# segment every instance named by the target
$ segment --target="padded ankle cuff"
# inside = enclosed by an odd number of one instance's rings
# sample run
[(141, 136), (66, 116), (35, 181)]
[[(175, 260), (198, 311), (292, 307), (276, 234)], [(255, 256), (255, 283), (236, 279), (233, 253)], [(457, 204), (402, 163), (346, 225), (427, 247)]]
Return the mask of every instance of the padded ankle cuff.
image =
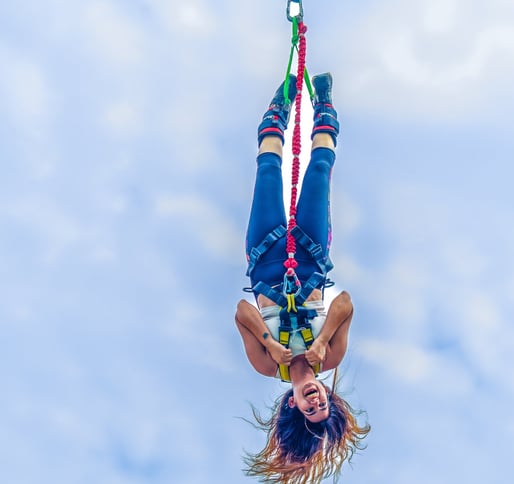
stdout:
[(273, 135), (278, 136), (282, 140), (282, 144), (284, 144), (284, 132), (287, 128), (287, 119), (283, 119), (283, 109), (275, 108), (270, 108), (265, 114), (261, 123), (258, 128), (258, 144), (260, 144), (265, 136), (269, 135)]
[(314, 123), (311, 138), (312, 139), (316, 133), (327, 133), (331, 135), (336, 146), (340, 126), (337, 117), (337, 113), (331, 104), (318, 103), (314, 109)]

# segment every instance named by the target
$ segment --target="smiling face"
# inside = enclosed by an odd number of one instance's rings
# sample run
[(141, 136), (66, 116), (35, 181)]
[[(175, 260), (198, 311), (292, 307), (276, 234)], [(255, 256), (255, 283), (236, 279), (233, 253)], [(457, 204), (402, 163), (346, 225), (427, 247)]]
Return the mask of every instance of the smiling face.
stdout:
[(328, 418), (330, 413), (326, 388), (321, 383), (316, 380), (313, 380), (293, 389), (293, 396), (290, 397), (288, 403), (290, 407), (297, 407), (304, 416), (311, 422), (316, 423), (324, 420)]

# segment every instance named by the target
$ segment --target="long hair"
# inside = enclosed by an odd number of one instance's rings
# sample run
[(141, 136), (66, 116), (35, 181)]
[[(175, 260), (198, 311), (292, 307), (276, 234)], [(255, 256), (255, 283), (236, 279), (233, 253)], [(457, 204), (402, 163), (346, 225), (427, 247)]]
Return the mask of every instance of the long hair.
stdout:
[(322, 479), (333, 475), (335, 479), (340, 474), (344, 461), (350, 461), (355, 451), (366, 448), (362, 441), (370, 430), (370, 425), (359, 426), (357, 419), (358, 414), (345, 400), (325, 386), (327, 390), (330, 413), (327, 419), (318, 423), (311, 423), (296, 407), (290, 408), (288, 402), (294, 391), (290, 389), (272, 405), (272, 416), (264, 419), (256, 409), (252, 407), (253, 414), (259, 428), (267, 433), (267, 443), (263, 450), (256, 454), (246, 454), (244, 461), (247, 466), (245, 471), (248, 476), (260, 478), (261, 482), (280, 484), (319, 484)]

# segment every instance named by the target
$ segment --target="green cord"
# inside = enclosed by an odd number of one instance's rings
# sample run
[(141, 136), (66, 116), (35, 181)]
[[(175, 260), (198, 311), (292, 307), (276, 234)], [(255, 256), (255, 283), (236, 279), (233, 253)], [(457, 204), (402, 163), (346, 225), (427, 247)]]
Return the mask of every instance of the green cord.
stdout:
[[(298, 26), (298, 20), (295, 16), (292, 20), (292, 44), (290, 52), (284, 84), (283, 89), (283, 94), (286, 104), (290, 104), (291, 102), (289, 99), (289, 77), (291, 72), (294, 54), (294, 51), (298, 52), (299, 35), (298, 34), (299, 29)], [(306, 67), (304, 69), (304, 78), (306, 85), (311, 101), (315, 100), (314, 99), (315, 95), (311, 82), (309, 74)]]
[(290, 104), (291, 102), (289, 99), (289, 77), (291, 72), (294, 53), (295, 47), (298, 51), (298, 44), (299, 40), (298, 33), (298, 21), (296, 17), (292, 19), (292, 44), (290, 52), (289, 59), (287, 67), (283, 89), (283, 94), (286, 104)]
[(313, 89), (308, 71), (307, 72), (307, 67), (305, 67), (304, 72), (304, 78), (309, 95), (311, 101), (314, 101), (315, 95), (314, 89)]

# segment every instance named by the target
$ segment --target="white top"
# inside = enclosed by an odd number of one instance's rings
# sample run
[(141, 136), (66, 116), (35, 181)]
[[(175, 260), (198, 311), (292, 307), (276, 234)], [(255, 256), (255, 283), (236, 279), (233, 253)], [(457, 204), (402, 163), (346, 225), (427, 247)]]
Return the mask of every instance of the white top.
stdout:
[[(260, 312), (268, 329), (275, 340), (279, 342), (279, 333), (280, 319), (279, 314), (282, 308), (277, 305), (273, 305), (260, 308)], [(315, 309), (319, 315), (309, 320), (314, 338), (318, 336), (325, 321), (326, 315), (323, 300), (317, 300), (315, 301), (308, 301), (303, 306), (308, 309)], [(296, 325), (296, 321), (292, 321), (292, 329), (289, 344), (293, 357), (302, 354), (306, 352), (304, 341)]]

